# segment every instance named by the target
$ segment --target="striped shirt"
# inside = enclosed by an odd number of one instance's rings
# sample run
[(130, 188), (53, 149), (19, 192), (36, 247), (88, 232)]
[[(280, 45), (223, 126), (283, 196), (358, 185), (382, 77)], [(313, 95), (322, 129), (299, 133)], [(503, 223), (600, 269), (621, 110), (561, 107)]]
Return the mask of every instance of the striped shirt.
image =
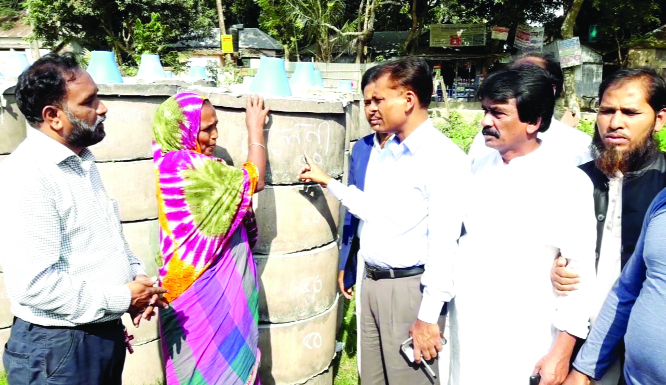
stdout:
[(12, 313), (25, 321), (44, 326), (71, 326), (119, 319), (129, 308), (131, 297), (130, 289), (124, 284), (145, 273), (143, 264), (130, 250), (123, 236), (117, 202), (107, 196), (92, 154), (87, 148), (78, 156), (68, 148), (35, 129), (29, 129), (27, 139), (9, 156), (0, 163), (0, 265), (4, 268), (6, 289), (10, 299)]

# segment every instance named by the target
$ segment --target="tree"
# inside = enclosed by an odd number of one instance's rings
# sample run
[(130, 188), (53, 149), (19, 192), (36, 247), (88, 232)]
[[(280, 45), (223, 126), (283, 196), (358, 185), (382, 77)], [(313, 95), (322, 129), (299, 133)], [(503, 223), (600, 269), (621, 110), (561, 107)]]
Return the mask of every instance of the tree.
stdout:
[(581, 11), (587, 17), (577, 20), (576, 25), (582, 40), (587, 41), (588, 32), (591, 25), (597, 25), (597, 35), (595, 41), (589, 43), (603, 52), (616, 52), (615, 57), (617, 65), (625, 67), (627, 63), (626, 49), (639, 40), (647, 33), (661, 26), (666, 19), (666, 8), (661, 0), (634, 0), (630, 1), (610, 0), (594, 0), (584, 3)]
[[(579, 115), (580, 113), (580, 106), (577, 99), (575, 88), (575, 84), (574, 67), (563, 68), (564, 80), (564, 92), (563, 99), (565, 106), (569, 108), (574, 114)], [(566, 14), (561, 28), (562, 38), (567, 39), (574, 37), (574, 27), (577, 16), (582, 6), (583, 0), (573, 0)]]
[(428, 16), (435, 16), (432, 12), (436, 7), (440, 6), (443, 0), (411, 0), (409, 8), (412, 24), (407, 38), (404, 44), (404, 51), (407, 52), (412, 53), (416, 46), (415, 42), (421, 34), (428, 20)]
[(159, 14), (161, 19), (158, 23), (169, 32), (163, 37), (165, 43), (174, 43), (183, 36), (191, 35), (200, 36), (209, 34), (213, 25), (211, 20), (215, 20), (215, 9), (206, 8), (203, 0), (80, 0), (64, 1), (42, 0), (27, 0), (25, 4), (29, 12), (28, 17), (34, 28), (34, 34), (48, 46), (57, 51), (74, 39), (78, 39), (88, 49), (113, 49), (121, 63), (125, 59), (131, 59), (137, 54), (135, 34), (137, 25), (141, 25), (145, 22), (153, 28), (157, 28), (157, 23), (152, 20), (152, 13)]
[(333, 58), (332, 53), (334, 44), (339, 43), (339, 39), (331, 38), (330, 28), (339, 22), (344, 14), (345, 3), (341, 0), (286, 0), (296, 20), (302, 23), (308, 35), (314, 39), (319, 48), (317, 59), (324, 62), (331, 62)]
[(299, 51), (299, 42), (303, 37), (303, 23), (295, 18), (291, 11), (291, 7), (286, 0), (255, 0), (261, 9), (259, 20), (259, 24), (264, 31), (274, 38), (280, 41), (285, 52), (285, 57), (288, 61), (291, 51), (295, 52), (296, 60), (300, 62)]

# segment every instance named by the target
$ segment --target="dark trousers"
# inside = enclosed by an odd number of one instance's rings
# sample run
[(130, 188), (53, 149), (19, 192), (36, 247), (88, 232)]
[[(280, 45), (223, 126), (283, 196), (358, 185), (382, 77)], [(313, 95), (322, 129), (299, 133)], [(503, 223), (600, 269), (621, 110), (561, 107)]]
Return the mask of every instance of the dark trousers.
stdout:
[(44, 384), (55, 385), (69, 385), (120, 384), (125, 357), (124, 329), (120, 321), (115, 321), (79, 326), (74, 328), (62, 327), (44, 327), (15, 318), (9, 339), (5, 347), (3, 361), (10, 385), (40, 385)]

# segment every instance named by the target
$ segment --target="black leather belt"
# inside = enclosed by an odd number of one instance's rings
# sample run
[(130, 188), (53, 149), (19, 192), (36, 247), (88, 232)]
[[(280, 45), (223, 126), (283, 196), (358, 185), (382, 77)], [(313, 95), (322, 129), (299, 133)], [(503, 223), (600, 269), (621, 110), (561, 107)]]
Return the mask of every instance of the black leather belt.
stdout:
[(418, 275), (423, 273), (425, 269), (423, 265), (416, 266), (407, 268), (381, 268), (369, 265), (366, 264), (366, 273), (367, 277), (374, 280), (387, 279), (391, 279), (408, 277)]

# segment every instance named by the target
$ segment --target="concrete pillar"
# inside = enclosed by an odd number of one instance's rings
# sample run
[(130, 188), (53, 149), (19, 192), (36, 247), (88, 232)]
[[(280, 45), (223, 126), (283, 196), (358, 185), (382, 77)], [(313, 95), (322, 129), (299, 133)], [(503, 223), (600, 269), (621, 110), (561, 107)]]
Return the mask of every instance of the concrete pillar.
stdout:
[[(259, 242), (253, 249), (260, 279), (260, 347), (262, 354), (260, 377), (263, 384), (332, 384), (331, 361), (335, 353), (335, 339), (338, 308), (337, 281), (338, 251), (337, 243), (340, 213), (340, 204), (328, 191), (317, 186), (301, 184), (297, 177), (299, 171), (305, 164), (303, 154), (306, 153), (331, 176), (342, 179), (346, 171), (345, 152), (347, 148), (351, 110), (338, 101), (289, 99), (271, 99), (266, 102), (271, 110), (271, 118), (265, 128), (268, 159), (266, 189), (255, 196), (254, 206), (259, 228)], [(247, 131), (245, 127), (245, 98), (227, 94), (211, 93), (207, 95), (216, 108), (218, 117), (219, 146), (225, 149), (219, 152), (237, 167), (247, 159)]]
[(23, 115), (19, 110), (14, 95), (14, 91), (15, 87), (11, 87), (5, 90), (0, 101), (0, 155), (10, 154), (26, 137), (27, 130), (26, 121)]

